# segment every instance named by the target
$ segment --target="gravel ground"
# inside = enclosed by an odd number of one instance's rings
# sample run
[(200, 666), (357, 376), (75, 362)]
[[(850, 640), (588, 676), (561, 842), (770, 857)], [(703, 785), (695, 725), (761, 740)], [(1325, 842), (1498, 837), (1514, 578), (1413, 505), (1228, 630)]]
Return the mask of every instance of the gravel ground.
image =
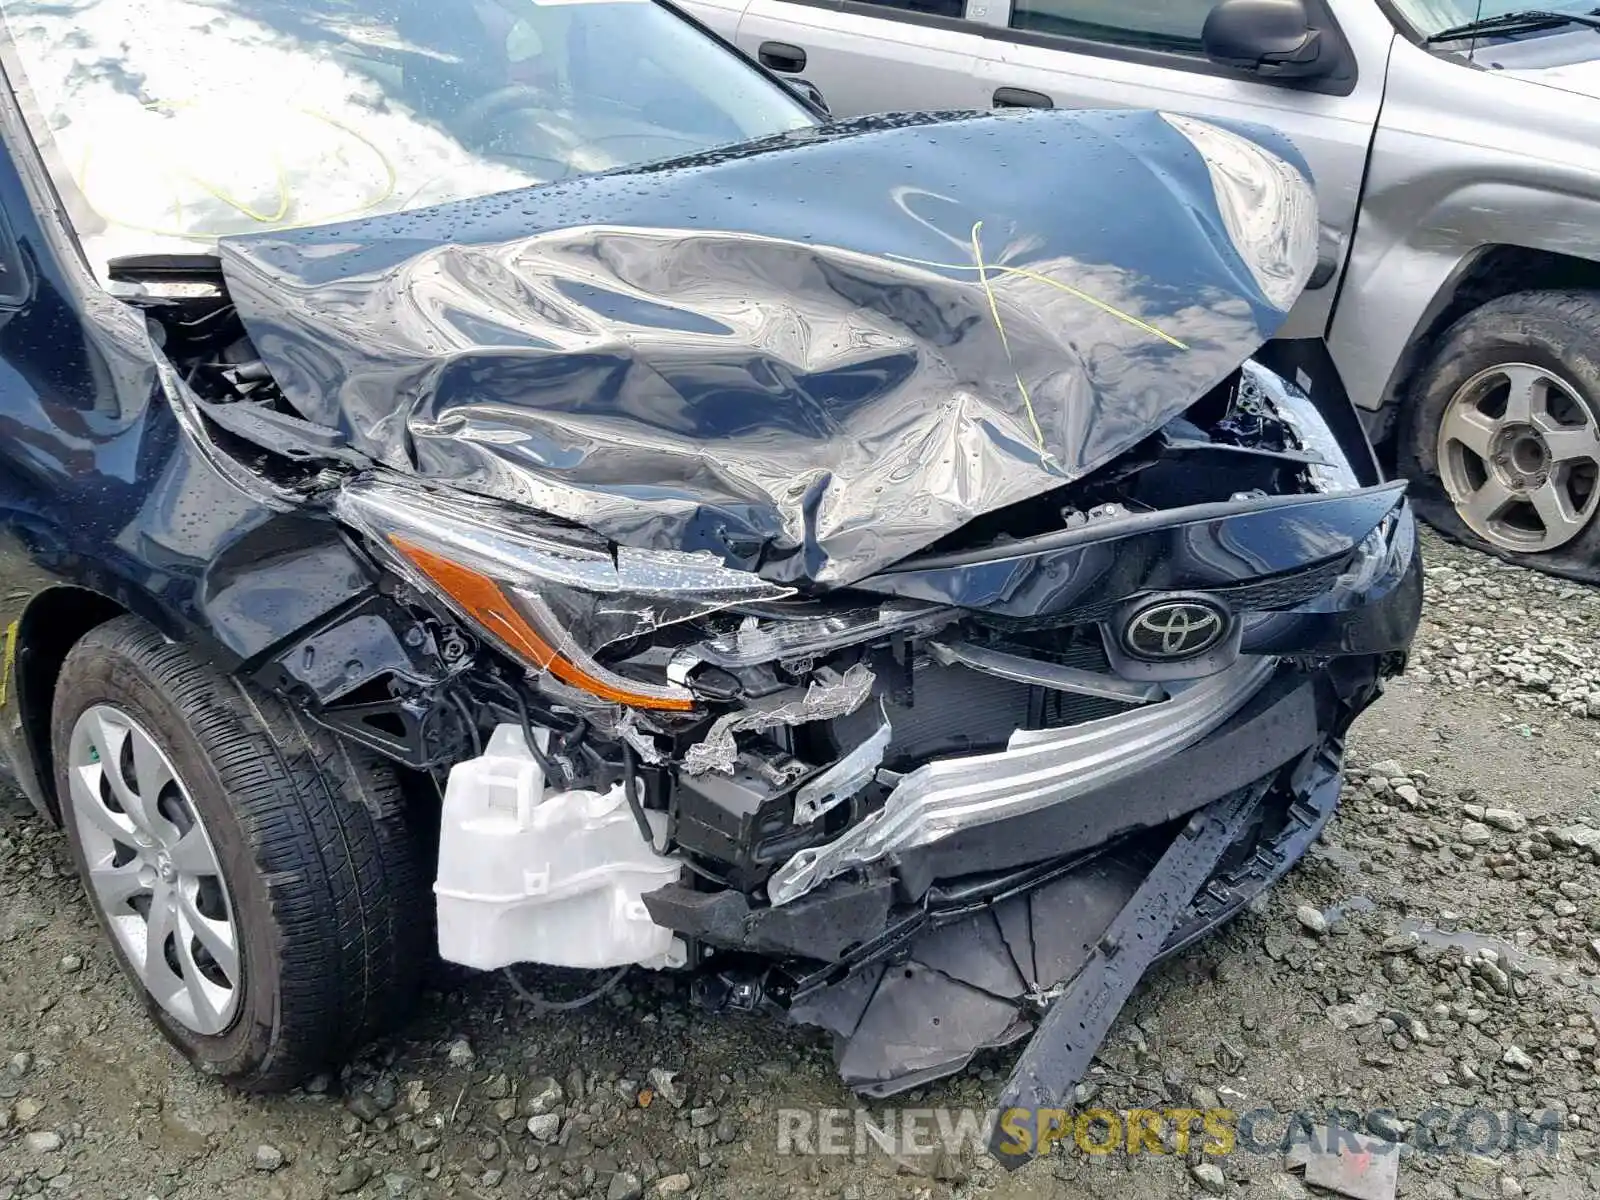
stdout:
[[(1321, 844), (1257, 910), (1152, 974), (1118, 1022), (1080, 1098), (1112, 1109), (1179, 1106), (1363, 1112), (1374, 1134), (1421, 1144), (1412, 1123), (1435, 1107), (1563, 1115), (1558, 1152), (1404, 1154), (1398, 1171), (1401, 1197), (1572, 1197), (1600, 1195), (1600, 870), (1596, 762), (1600, 757), (1600, 593), (1501, 565), (1427, 537), (1428, 605), (1413, 669), (1356, 728), (1344, 805)], [(821, 1036), (762, 1018), (704, 1018), (676, 980), (636, 973), (598, 1004), (576, 1012), (537, 1014), (500, 978), (440, 976), (406, 1037), (287, 1098), (245, 1098), (191, 1073), (153, 1032), (101, 944), (60, 838), (9, 797), (0, 809), (0, 1196), (123, 1197), (451, 1197), (825, 1196), (851, 1199), (1067, 1196), (1150, 1197), (1221, 1194), (1280, 1199), (1311, 1194), (1278, 1153), (1089, 1155), (1068, 1140), (1053, 1155), (1010, 1176), (973, 1149), (929, 1155), (778, 1155), (778, 1108), (849, 1105)], [(1009, 1061), (999, 1053), (904, 1103), (980, 1109), (991, 1102)], [(571, 994), (592, 980), (557, 980)]]

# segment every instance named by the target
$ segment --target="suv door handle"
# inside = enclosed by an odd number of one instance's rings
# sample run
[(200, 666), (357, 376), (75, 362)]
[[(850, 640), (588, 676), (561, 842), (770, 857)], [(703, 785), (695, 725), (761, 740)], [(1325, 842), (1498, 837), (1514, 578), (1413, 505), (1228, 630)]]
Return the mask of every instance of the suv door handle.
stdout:
[(1049, 96), (1033, 90), (1010, 87), (1000, 87), (993, 93), (993, 107), (998, 108), (1027, 108), (1050, 109), (1054, 107), (1053, 101)]
[(807, 53), (802, 47), (775, 41), (762, 42), (758, 50), (758, 59), (762, 65), (773, 71), (788, 73), (797, 73), (803, 71), (807, 64)]

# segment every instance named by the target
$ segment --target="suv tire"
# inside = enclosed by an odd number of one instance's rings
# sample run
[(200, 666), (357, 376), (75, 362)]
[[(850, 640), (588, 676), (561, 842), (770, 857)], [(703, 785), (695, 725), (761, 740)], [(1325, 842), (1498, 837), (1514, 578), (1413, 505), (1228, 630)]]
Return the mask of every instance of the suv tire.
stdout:
[(1600, 310), (1600, 291), (1532, 291), (1510, 294), (1480, 306), (1449, 327), (1413, 384), (1399, 430), (1396, 465), (1411, 483), (1422, 515), (1448, 537), (1526, 566), (1583, 579), (1600, 579)]

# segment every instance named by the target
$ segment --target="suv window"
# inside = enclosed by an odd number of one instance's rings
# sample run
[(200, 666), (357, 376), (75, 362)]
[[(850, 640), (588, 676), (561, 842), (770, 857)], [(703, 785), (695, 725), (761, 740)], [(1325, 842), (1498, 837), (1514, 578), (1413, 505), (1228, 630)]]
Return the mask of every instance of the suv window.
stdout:
[(1202, 53), (1201, 33), (1208, 14), (1221, 0), (1015, 0), (1011, 18), (1011, 27), (1126, 46), (1195, 54)]
[(964, 16), (965, 0), (862, 0), (862, 2), (872, 6), (953, 18), (960, 18)]

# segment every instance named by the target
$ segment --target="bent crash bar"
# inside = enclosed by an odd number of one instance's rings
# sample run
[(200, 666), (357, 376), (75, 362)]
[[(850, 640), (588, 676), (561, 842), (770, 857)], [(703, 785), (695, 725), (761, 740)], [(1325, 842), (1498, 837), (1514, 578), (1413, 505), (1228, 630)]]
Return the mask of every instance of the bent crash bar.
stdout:
[(930, 762), (902, 777), (880, 808), (828, 845), (802, 850), (774, 873), (767, 884), (772, 905), (786, 904), (844, 871), (869, 864), (892, 853), (931, 843), (967, 828), (1030, 813), (1080, 795), (1127, 771), (1137, 770), (1189, 746), (1217, 728), (1269, 679), (1278, 665), (1275, 657), (1244, 658), (1228, 669), (1194, 683), (1165, 702), (1129, 713), (1061, 729), (1014, 732), (1005, 751)]

